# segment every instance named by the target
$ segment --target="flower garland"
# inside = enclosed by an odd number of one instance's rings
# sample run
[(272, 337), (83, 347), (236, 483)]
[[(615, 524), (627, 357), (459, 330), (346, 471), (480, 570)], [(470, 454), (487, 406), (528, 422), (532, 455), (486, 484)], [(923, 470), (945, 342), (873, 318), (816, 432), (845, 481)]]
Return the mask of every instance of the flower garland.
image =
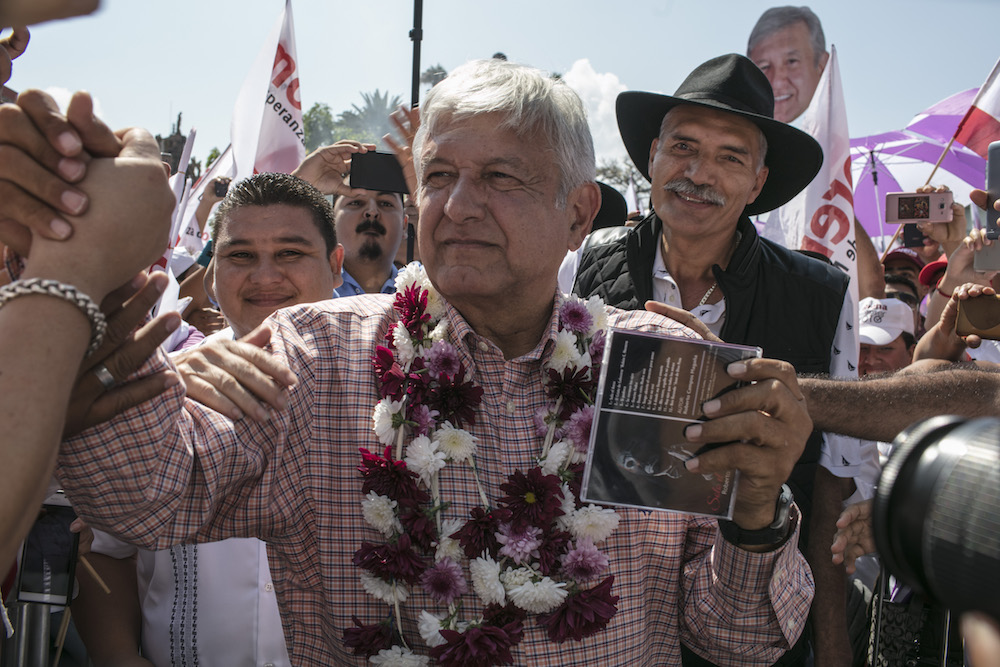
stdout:
[[(473, 424), (484, 390), (472, 382), (454, 347), (445, 340), (448, 326), (444, 303), (419, 265), (411, 264), (398, 274), (394, 307), (400, 317), (387, 334), (388, 347), (379, 346), (372, 360), (380, 385), (381, 398), (373, 413), (373, 430), (385, 448), (381, 455), (360, 449), (364, 519), (385, 539), (378, 543), (364, 542), (354, 555), (365, 591), (390, 605), (384, 620), (367, 626), (354, 617), (354, 626), (344, 631), (344, 644), (357, 655), (368, 656), (372, 664), (388, 666), (450, 665), (499, 665), (513, 662), (511, 651), (524, 637), (524, 624), (531, 615), (554, 643), (582, 639), (602, 630), (616, 613), (618, 597), (611, 594), (613, 575), (605, 576), (609, 559), (598, 548), (618, 526), (619, 517), (613, 510), (579, 502), (580, 482), (593, 415), (593, 401), (605, 339), (606, 315), (603, 302), (595, 297), (586, 302), (570, 296), (561, 304), (555, 350), (543, 369), (543, 384), (551, 403), (537, 412), (534, 419), (543, 444), (534, 468), (514, 471), (499, 488), (504, 495), (492, 504), (479, 481), (475, 458), (477, 439), (462, 427)], [(465, 517), (455, 516), (440, 486), (440, 471), (448, 464), (469, 466), (482, 502)], [(400, 606), (417, 586), (448, 610), (443, 613), (420, 612), (418, 632), (429, 649), (430, 657), (416, 654), (403, 636)], [(462, 618), (462, 598), (469, 590), (464, 562), (471, 580), (471, 588), (485, 608), (476, 618)]]

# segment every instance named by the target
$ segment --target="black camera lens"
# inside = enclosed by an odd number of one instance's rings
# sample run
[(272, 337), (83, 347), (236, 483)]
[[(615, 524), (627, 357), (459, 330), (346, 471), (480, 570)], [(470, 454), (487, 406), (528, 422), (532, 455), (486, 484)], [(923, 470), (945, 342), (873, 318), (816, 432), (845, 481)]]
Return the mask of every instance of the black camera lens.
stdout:
[(967, 420), (951, 415), (922, 420), (896, 437), (893, 452), (882, 473), (873, 506), (873, 528), (878, 553), (892, 574), (929, 598), (954, 611), (982, 610), (1000, 620), (1000, 419), (986, 418)]

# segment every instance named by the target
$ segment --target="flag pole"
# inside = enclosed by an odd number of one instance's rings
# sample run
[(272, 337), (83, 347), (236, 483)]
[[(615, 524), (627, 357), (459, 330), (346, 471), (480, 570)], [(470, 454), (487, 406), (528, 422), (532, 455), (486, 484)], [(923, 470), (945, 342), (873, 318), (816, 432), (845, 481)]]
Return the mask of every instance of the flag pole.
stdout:
[(411, 90), (411, 108), (415, 108), (419, 102), (420, 68), (420, 64), (422, 33), (422, 0), (414, 0), (414, 8), (413, 29), (408, 33), (413, 43), (412, 73)]
[(968, 117), (971, 110), (978, 105), (984, 93), (996, 76), (1000, 67), (1000, 59), (998, 59), (985, 82), (978, 90), (969, 107), (963, 117), (950, 140), (937, 161), (925, 184), (929, 185), (934, 175), (953, 144), (956, 138), (961, 131)]
[(934, 166), (924, 185), (930, 185), (932, 179), (939, 167), (948, 153), (955, 140), (954, 135), (949, 141)]
[[(422, 8), (423, 0), (414, 0), (414, 9), (413, 28), (409, 34), (413, 44), (411, 91), (411, 109), (417, 108), (419, 102), (420, 66), (422, 31)], [(406, 226), (406, 263), (412, 262), (414, 257), (415, 233), (414, 225), (408, 222)]]

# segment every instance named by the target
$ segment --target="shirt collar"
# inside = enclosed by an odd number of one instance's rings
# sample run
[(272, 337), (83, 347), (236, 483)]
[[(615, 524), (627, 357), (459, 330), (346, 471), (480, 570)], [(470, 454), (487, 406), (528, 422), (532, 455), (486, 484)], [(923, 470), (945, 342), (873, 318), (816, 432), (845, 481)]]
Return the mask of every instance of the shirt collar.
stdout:
[[(449, 320), (450, 335), (455, 343), (461, 342), (461, 347), (473, 354), (480, 350), (494, 349), (500, 353), (494, 342), (475, 332), (462, 316), (449, 302), (445, 301), (446, 311), (446, 316)], [(517, 359), (521, 361), (545, 361), (549, 359), (553, 351), (558, 330), (559, 319), (558, 314), (565, 297), (561, 293), (557, 293), (554, 298), (554, 306), (550, 315), (550, 320), (546, 332), (533, 349)], [(489, 346), (483, 349), (483, 345)]]

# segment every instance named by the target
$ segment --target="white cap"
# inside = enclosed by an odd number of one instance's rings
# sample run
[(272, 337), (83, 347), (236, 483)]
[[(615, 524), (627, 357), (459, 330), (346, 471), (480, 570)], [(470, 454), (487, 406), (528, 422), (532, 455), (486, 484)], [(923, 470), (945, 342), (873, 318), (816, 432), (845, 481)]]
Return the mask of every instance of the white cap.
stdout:
[(861, 343), (880, 346), (889, 344), (897, 338), (904, 331), (914, 335), (914, 314), (912, 309), (901, 301), (893, 298), (879, 299), (869, 297), (861, 300), (859, 307), (859, 337)]

